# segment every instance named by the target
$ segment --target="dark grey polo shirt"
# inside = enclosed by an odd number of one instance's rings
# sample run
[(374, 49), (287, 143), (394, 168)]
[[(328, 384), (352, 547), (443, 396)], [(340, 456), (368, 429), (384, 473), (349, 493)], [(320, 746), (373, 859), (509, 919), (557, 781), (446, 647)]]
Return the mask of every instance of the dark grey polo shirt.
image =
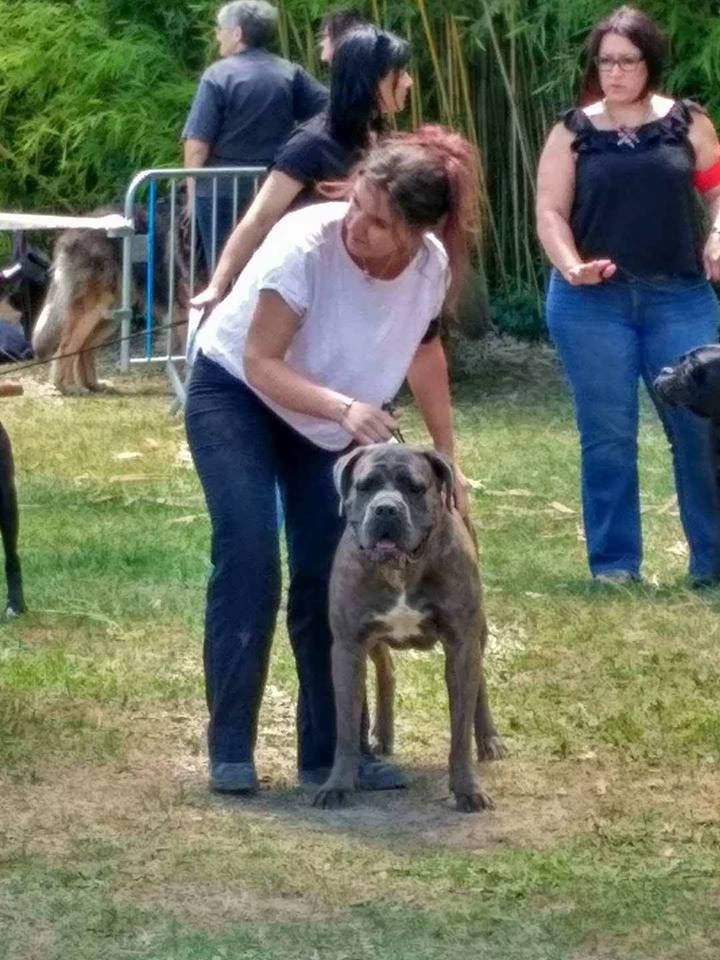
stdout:
[(211, 146), (206, 166), (269, 165), (296, 126), (327, 107), (328, 91), (301, 67), (259, 48), (252, 48), (218, 61), (210, 66), (203, 74), (182, 134), (182, 139), (199, 139)]

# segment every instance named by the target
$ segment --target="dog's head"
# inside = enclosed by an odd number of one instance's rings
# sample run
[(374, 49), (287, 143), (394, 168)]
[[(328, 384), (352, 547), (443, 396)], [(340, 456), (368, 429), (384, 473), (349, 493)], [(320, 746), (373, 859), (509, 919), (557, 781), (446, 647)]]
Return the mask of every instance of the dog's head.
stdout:
[(403, 565), (420, 554), (444, 511), (453, 510), (453, 472), (451, 464), (437, 453), (400, 444), (388, 443), (357, 448), (339, 460), (335, 468), (335, 482), (349, 527), (353, 530), (358, 547), (374, 562)]
[(683, 355), (674, 367), (667, 367), (662, 370), (654, 382), (654, 388), (660, 398), (669, 405), (686, 407), (698, 415), (720, 422), (720, 344), (709, 344), (697, 348)]

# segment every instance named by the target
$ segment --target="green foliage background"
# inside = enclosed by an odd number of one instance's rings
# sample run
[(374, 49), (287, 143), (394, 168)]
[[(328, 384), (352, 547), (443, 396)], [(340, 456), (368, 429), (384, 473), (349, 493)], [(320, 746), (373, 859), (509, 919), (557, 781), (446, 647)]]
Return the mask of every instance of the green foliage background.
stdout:
[[(119, 199), (133, 172), (143, 167), (175, 164), (180, 156), (178, 138), (200, 71), (213, 57), (213, 22), (217, 1), (189, 0), (0, 0), (0, 208), (82, 210)], [(464, 129), (480, 143), (487, 177), (488, 221), (479, 265), (491, 289), (522, 303), (535, 301), (543, 272), (532, 225), (534, 167), (542, 141), (557, 112), (574, 99), (582, 42), (591, 24), (615, 6), (601, 0), (372, 0), (360, 4), (375, 18), (413, 40), (415, 84), (411, 109), (402, 123), (436, 118)], [(720, 119), (720, 20), (718, 4), (700, 0), (691, 7), (672, 0), (653, 0), (643, 6), (665, 26), (672, 40), (673, 58), (666, 86), (669, 91), (699, 99)], [(316, 71), (315, 30), (327, 0), (281, 0), (282, 24), (279, 48)]]

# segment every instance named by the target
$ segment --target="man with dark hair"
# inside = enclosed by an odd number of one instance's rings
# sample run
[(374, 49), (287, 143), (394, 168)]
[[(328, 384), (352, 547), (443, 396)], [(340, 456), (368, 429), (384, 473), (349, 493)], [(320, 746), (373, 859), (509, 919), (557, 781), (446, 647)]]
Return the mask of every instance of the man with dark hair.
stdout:
[[(297, 124), (311, 118), (327, 106), (327, 90), (301, 67), (270, 53), (265, 47), (276, 37), (278, 9), (264, 0), (236, 0), (221, 7), (217, 15), (216, 35), (221, 59), (211, 65), (203, 74), (183, 131), (185, 167), (268, 166)], [(221, 178), (217, 181), (215, 227), (213, 232), (213, 188), (210, 180), (202, 180), (196, 185), (191, 177), (188, 182), (188, 201), (196, 206), (199, 229), (207, 264), (213, 265), (233, 225), (234, 214), (241, 215), (252, 194), (251, 180), (238, 180), (237, 210), (233, 210), (233, 178)]]
[(355, 8), (338, 8), (325, 14), (321, 22), (319, 38), (320, 50), (320, 59), (322, 63), (327, 64), (331, 62), (336, 46), (344, 34), (355, 27), (372, 23), (365, 15)]

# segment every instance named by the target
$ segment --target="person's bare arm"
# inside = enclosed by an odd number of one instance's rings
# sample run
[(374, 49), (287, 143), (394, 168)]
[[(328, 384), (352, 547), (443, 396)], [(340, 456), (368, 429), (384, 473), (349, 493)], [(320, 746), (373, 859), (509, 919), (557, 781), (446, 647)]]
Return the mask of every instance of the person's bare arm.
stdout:
[(455, 442), (448, 370), (445, 352), (440, 338), (436, 337), (418, 347), (407, 376), (407, 380), (436, 450), (444, 455), (453, 463), (455, 472), (455, 498), (457, 507), (464, 515), (468, 511), (467, 483), (455, 458)]
[(272, 227), (283, 215), (303, 187), (301, 182), (279, 171), (271, 171), (243, 218), (235, 227), (224, 247), (208, 287), (191, 300), (194, 306), (212, 305), (221, 299), (234, 279), (242, 270)]
[[(196, 139), (185, 139), (183, 148), (185, 168), (200, 168), (204, 167), (209, 155), (210, 146), (207, 142)], [(192, 210), (194, 206), (195, 192), (195, 179), (191, 177), (186, 178), (187, 198), (187, 209)]]
[(455, 454), (455, 447), (448, 370), (444, 348), (439, 337), (435, 337), (426, 344), (420, 344), (415, 354), (407, 376), (408, 383), (436, 449), (452, 460)]
[(614, 274), (617, 267), (608, 259), (600, 259), (588, 262), (583, 261), (577, 249), (569, 223), (575, 189), (575, 161), (571, 150), (572, 133), (561, 124), (557, 124), (550, 133), (541, 155), (538, 168), (536, 212), (538, 237), (550, 261), (570, 284), (587, 284), (598, 283)]
[[(716, 282), (720, 280), (720, 187), (715, 187), (705, 191), (702, 195), (708, 214), (710, 229), (703, 253), (703, 259), (706, 276), (710, 280)], [(706, 114), (695, 113), (689, 133), (689, 137), (693, 146), (696, 160), (695, 169), (699, 171), (707, 170), (720, 160), (720, 143), (713, 123)]]
[(300, 317), (276, 291), (265, 290), (260, 293), (246, 342), (244, 358), (245, 373), (249, 384), (279, 405), (293, 411), (337, 422), (360, 443), (364, 444), (388, 440), (398, 424), (391, 415), (371, 405), (316, 383), (290, 366), (284, 358), (300, 325)]

